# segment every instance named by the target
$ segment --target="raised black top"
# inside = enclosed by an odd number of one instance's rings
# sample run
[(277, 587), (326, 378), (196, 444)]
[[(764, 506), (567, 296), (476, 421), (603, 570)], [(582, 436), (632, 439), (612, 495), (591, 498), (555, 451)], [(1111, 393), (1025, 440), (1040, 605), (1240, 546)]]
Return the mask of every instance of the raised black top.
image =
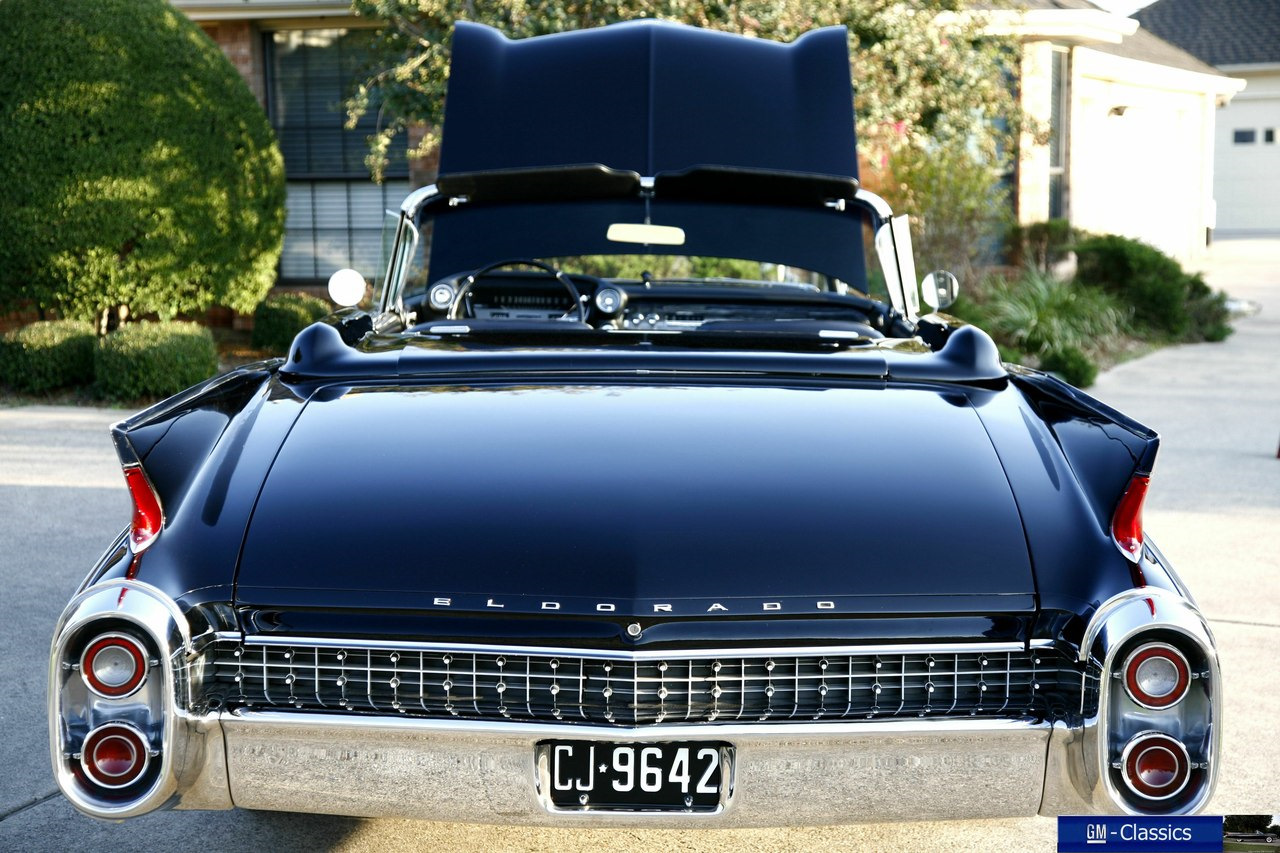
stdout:
[(440, 163), (440, 174), (589, 163), (650, 175), (705, 165), (857, 177), (853, 105), (846, 30), (840, 26), (813, 31), (788, 44), (724, 34), (665, 22), (642, 21), (513, 41), (489, 27), (460, 21), (455, 30)]

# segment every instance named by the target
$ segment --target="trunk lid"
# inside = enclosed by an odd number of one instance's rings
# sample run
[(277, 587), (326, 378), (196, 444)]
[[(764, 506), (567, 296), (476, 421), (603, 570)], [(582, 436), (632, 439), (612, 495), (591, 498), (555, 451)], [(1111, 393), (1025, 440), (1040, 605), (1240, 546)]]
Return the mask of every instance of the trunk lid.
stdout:
[(1019, 513), (988, 435), (964, 393), (873, 385), (834, 388), (676, 385), (386, 387), (322, 396), (309, 403), (282, 447), (264, 485), (246, 536), (238, 573), (237, 602), (246, 607), (423, 611), (674, 617), (1033, 612), (1035, 587)]

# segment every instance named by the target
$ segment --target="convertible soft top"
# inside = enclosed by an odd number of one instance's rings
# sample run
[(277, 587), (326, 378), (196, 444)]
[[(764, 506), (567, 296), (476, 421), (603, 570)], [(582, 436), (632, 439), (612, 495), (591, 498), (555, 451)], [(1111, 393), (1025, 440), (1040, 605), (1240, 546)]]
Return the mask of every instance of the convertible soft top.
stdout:
[(487, 26), (458, 22), (453, 38), (440, 173), (593, 163), (647, 175), (709, 165), (857, 177), (856, 145), (846, 29), (840, 26), (815, 30), (788, 44), (743, 38), (665, 22), (639, 21), (617, 26), (513, 41)]
[[(840, 26), (813, 31), (789, 44), (753, 40), (652, 20), (618, 26), (514, 41), (483, 25), (460, 23), (455, 32), (440, 165), (440, 188), (445, 191), (460, 178), (470, 188), (480, 175), (498, 173), (504, 186), (524, 185), (529, 175), (569, 171), (540, 192), (496, 200), (464, 190), (469, 203), (436, 219), (429, 266), (433, 278), (470, 269), (495, 258), (630, 253), (637, 249), (605, 239), (609, 223), (650, 222), (683, 228), (687, 237), (680, 254), (771, 261), (820, 272), (865, 289), (866, 276), (860, 222), (822, 203), (849, 198), (856, 187), (857, 159), (846, 30)], [(808, 205), (776, 197), (780, 175), (787, 186), (809, 179)], [(618, 179), (660, 176), (651, 193), (627, 192)], [(582, 189), (573, 176), (591, 176), (589, 197), (566, 204), (565, 187)]]

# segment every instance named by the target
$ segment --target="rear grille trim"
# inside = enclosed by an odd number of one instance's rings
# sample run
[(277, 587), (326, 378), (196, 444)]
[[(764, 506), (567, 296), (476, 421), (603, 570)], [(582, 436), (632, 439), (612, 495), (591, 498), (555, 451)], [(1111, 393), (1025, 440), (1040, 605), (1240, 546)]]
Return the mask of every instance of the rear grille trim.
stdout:
[(1002, 644), (925, 647), (826, 647), (795, 649), (747, 649), (624, 653), (589, 650), (509, 648), (271, 638), (270, 642), (221, 638), (203, 655), (204, 696), (211, 705), (230, 708), (264, 707), (422, 717), (585, 723), (638, 726), (674, 723), (837, 721), (907, 717), (1058, 717), (1082, 711), (1081, 694), (1096, 675), (1059, 651)]

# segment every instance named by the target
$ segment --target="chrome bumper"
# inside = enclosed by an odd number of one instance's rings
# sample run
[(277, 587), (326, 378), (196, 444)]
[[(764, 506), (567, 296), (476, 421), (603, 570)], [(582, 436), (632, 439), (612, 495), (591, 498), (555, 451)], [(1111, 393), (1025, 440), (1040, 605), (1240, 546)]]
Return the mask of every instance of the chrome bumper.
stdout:
[[(194, 777), (176, 807), (210, 808), (219, 791), (230, 791), (224, 807), (503, 824), (740, 827), (1034, 815), (1040, 809), (1051, 726), (1045, 722), (998, 720), (879, 722), (834, 725), (598, 727), (417, 720), (257, 711), (219, 714), (226, 745), (225, 762), (215, 761)], [(545, 792), (547, 768), (537, 765), (537, 743), (553, 738), (637, 742), (703, 739), (727, 742), (734, 747), (734, 762), (723, 807), (715, 813), (553, 811)]]
[[(85, 590), (66, 608), (51, 649), (49, 698), (51, 755), (58, 784), (77, 809), (97, 818), (128, 818), (160, 808), (225, 809), (237, 806), (257, 809), (505, 824), (740, 827), (1120, 812), (1127, 811), (1107, 775), (1106, 724), (1097, 716), (1069, 723), (1024, 719), (917, 719), (828, 723), (656, 725), (628, 727), (379, 717), (294, 711), (226, 711), (196, 714), (188, 665), (198, 659), (180, 611), (156, 589), (134, 581), (112, 581)], [(78, 697), (66, 653), (70, 639), (106, 618), (128, 622), (167, 651), (156, 663), (159, 775), (143, 796), (119, 803), (86, 796), (76, 781), (64, 718), (95, 725), (106, 711)], [(722, 805), (715, 813), (555, 811), (547, 795), (546, 768), (538, 765), (538, 743), (556, 739), (640, 742), (707, 740), (731, 744), (734, 756)], [(1166, 592), (1137, 589), (1104, 604), (1086, 634), (1085, 654), (1104, 662), (1104, 674), (1114, 669), (1115, 650), (1135, 632), (1154, 625), (1182, 631), (1209, 651), (1213, 706), (1219, 706), (1217, 661), (1207, 629), (1193, 606)], [(1209, 781), (1188, 810), (1199, 809), (1211, 794), (1216, 773), (1218, 726), (1214, 722)], [(1101, 707), (1107, 707), (1108, 681), (1103, 677)]]

